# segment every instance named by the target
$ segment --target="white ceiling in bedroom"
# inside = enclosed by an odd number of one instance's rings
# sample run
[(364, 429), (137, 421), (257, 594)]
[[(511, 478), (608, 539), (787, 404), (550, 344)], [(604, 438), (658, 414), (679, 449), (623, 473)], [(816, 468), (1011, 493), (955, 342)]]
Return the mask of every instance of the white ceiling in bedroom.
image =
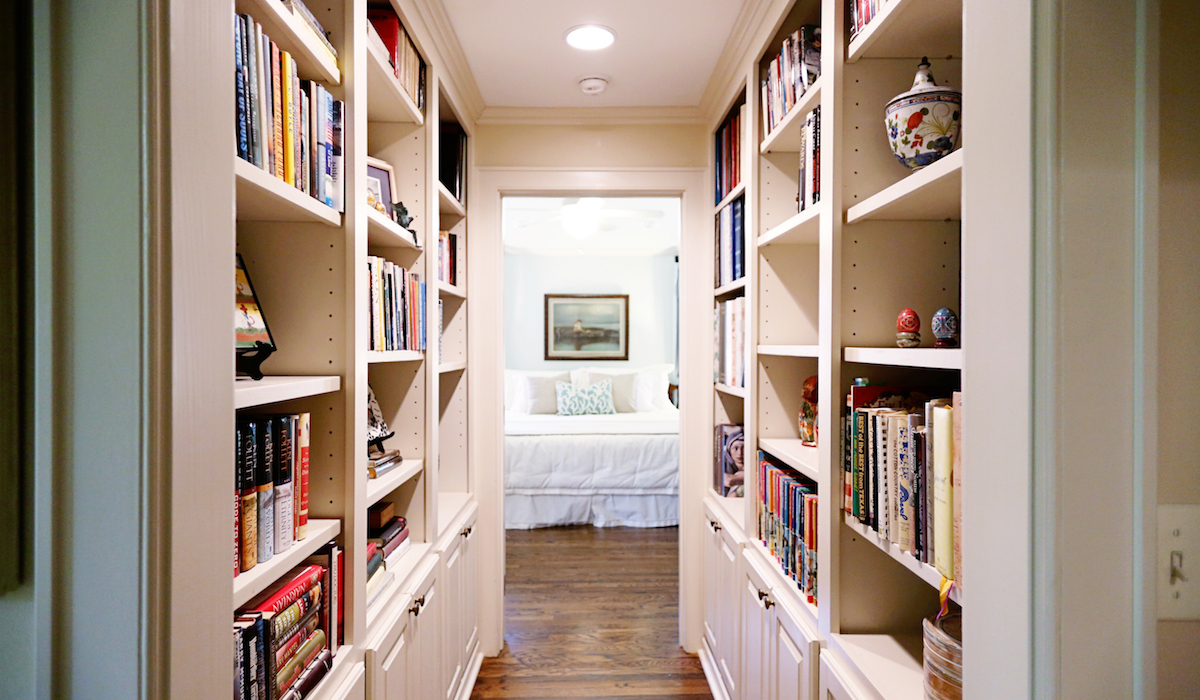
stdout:
[[(744, 0), (442, 0), (486, 105), (500, 107), (697, 107)], [(566, 31), (583, 24), (599, 24), (615, 30), (616, 41), (604, 50), (584, 51), (570, 47), (565, 40)], [(578, 85), (579, 79), (594, 75), (607, 77), (611, 83), (602, 95), (584, 95)]]
[(504, 197), (502, 225), (506, 253), (561, 255), (577, 254), (648, 255), (678, 253), (681, 225), (681, 211), (679, 198), (651, 197), (514, 197)]

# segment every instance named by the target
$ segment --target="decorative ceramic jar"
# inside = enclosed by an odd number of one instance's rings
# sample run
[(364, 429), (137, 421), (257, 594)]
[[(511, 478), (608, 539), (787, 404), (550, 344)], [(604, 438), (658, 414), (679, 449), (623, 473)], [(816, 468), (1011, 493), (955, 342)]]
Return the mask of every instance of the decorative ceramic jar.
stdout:
[(959, 344), (958, 317), (954, 311), (945, 307), (938, 310), (934, 315), (931, 321), (931, 327), (935, 337), (935, 348), (957, 348)]
[(948, 87), (938, 86), (929, 70), (930, 64), (925, 57), (919, 66), (911, 89), (893, 98), (885, 109), (885, 123), (889, 140), (894, 154), (901, 163), (913, 170), (927, 166), (958, 148), (961, 123), (961, 92)]
[(897, 345), (902, 348), (911, 348), (920, 346), (920, 320), (915, 311), (910, 308), (905, 308), (898, 316), (896, 325), (897, 331), (896, 335), (897, 339)]

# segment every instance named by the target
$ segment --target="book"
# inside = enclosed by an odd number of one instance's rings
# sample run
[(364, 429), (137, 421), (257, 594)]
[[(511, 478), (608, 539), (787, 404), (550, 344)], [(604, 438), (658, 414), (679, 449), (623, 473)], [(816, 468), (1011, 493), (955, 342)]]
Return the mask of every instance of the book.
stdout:
[(327, 651), (327, 641), (325, 631), (316, 628), (303, 642), (296, 650), (289, 660), (280, 667), (276, 674), (276, 683), (279, 693), (284, 693), (298, 680), (302, 672), (322, 651)]
[(326, 594), (321, 602), (319, 613), (320, 617), (320, 627), (327, 632), (330, 651), (337, 652), (337, 639), (333, 633), (337, 611), (342, 603), (342, 588), (341, 549), (336, 543), (330, 542), (304, 560), (304, 565), (319, 566), (322, 570), (321, 585)]
[(328, 648), (318, 653), (316, 657), (303, 671), (299, 677), (285, 693), (281, 695), (280, 700), (301, 700), (309, 694), (331, 669), (333, 656)]
[(283, 0), (284, 6), (289, 8), (298, 17), (303, 20), (302, 24), (312, 31), (323, 47), (329, 54), (330, 59), (336, 60), (338, 54), (336, 49), (329, 40), (327, 32), (305, 4), (300, 0)]
[(299, 508), (297, 512), (297, 529), (296, 540), (302, 540), (307, 537), (309, 501), (310, 475), (311, 425), (311, 413), (303, 412), (298, 415), (297, 426), (297, 441), (299, 461)]
[(372, 555), (368, 560), (366, 570), (368, 579), (382, 566), (384, 565), (384, 558), (382, 550), (376, 549)]
[(315, 564), (296, 566), (280, 579), (281, 583), (260, 594), (251, 601), (246, 607), (251, 611), (277, 613), (281, 612), (297, 600), (322, 579), (323, 567)]
[(255, 470), (257, 442), (256, 427), (254, 423), (247, 421), (238, 421), (236, 427), (235, 461), (236, 465), (235, 473), (240, 476), (237, 486), (240, 505), (238, 511), (240, 515), (239, 549), (241, 556), (240, 571), (246, 571), (254, 567), (258, 560), (257, 550), (258, 546), (257, 520), (258, 516), (256, 474)]
[(384, 546), (407, 528), (407, 522), (405, 518), (401, 516), (395, 516), (382, 528), (368, 530), (369, 537), (369, 541), (374, 541)]
[(739, 424), (720, 424), (715, 427), (714, 461), (714, 488), (720, 495), (735, 497), (743, 495), (745, 478), (744, 465), (744, 427)]
[(953, 408), (940, 405), (932, 408), (933, 421), (934, 493), (934, 538), (935, 568), (946, 578), (954, 579), (954, 543), (953, 496), (951, 479), (953, 466)]
[(412, 541), (405, 530), (405, 536), (398, 543), (392, 551), (386, 555), (384, 562), (384, 567), (390, 570), (394, 570), (400, 560), (412, 547)]
[(367, 525), (369, 531), (381, 530), (387, 526), (391, 521), (395, 514), (395, 508), (393, 503), (389, 501), (381, 501), (370, 506), (367, 510)]
[(273, 437), (275, 461), (274, 467), (275, 481), (274, 502), (275, 506), (274, 517), (275, 522), (274, 543), (274, 551), (279, 554), (289, 549), (292, 545), (294, 533), (293, 506), (294, 431), (292, 415), (281, 415), (275, 417), (272, 422), (274, 433)]
[(280, 179), (285, 179), (284, 143), (284, 125), (281, 62), (281, 53), (277, 45), (271, 42), (271, 85), (273, 150), (272, 165), (275, 176)]
[(395, 550), (408, 541), (408, 529), (405, 528), (388, 542), (381, 544), (383, 554), (385, 558), (390, 557)]
[(963, 475), (962, 444), (963, 406), (961, 392), (953, 392), (952, 397), (952, 432), (951, 448), (952, 456), (951, 479), (951, 491), (953, 527), (953, 579), (961, 592), (963, 584), (962, 547), (962, 481)]
[(258, 520), (257, 524), (258, 542), (258, 562), (268, 562), (274, 555), (275, 529), (274, 520), (274, 474), (275, 462), (274, 419), (269, 417), (258, 419), (256, 460), (255, 467), (256, 477), (255, 481), (258, 495)]

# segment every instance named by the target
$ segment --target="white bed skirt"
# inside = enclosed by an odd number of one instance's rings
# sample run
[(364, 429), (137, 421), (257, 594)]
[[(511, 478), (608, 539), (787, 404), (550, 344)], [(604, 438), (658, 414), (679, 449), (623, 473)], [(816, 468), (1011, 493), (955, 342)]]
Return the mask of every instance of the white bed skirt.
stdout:
[(507, 529), (528, 529), (566, 525), (589, 524), (600, 527), (663, 527), (679, 525), (678, 494), (593, 494), (589, 495), (508, 493), (505, 497), (505, 520)]

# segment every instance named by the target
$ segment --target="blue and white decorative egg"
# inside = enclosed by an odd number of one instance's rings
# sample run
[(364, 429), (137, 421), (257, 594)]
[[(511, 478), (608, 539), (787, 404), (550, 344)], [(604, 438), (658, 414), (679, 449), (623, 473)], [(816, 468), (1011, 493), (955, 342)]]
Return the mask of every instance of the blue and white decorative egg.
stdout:
[(935, 348), (957, 348), (959, 344), (959, 326), (957, 314), (951, 309), (943, 307), (934, 314), (931, 323), (933, 333), (935, 337)]

